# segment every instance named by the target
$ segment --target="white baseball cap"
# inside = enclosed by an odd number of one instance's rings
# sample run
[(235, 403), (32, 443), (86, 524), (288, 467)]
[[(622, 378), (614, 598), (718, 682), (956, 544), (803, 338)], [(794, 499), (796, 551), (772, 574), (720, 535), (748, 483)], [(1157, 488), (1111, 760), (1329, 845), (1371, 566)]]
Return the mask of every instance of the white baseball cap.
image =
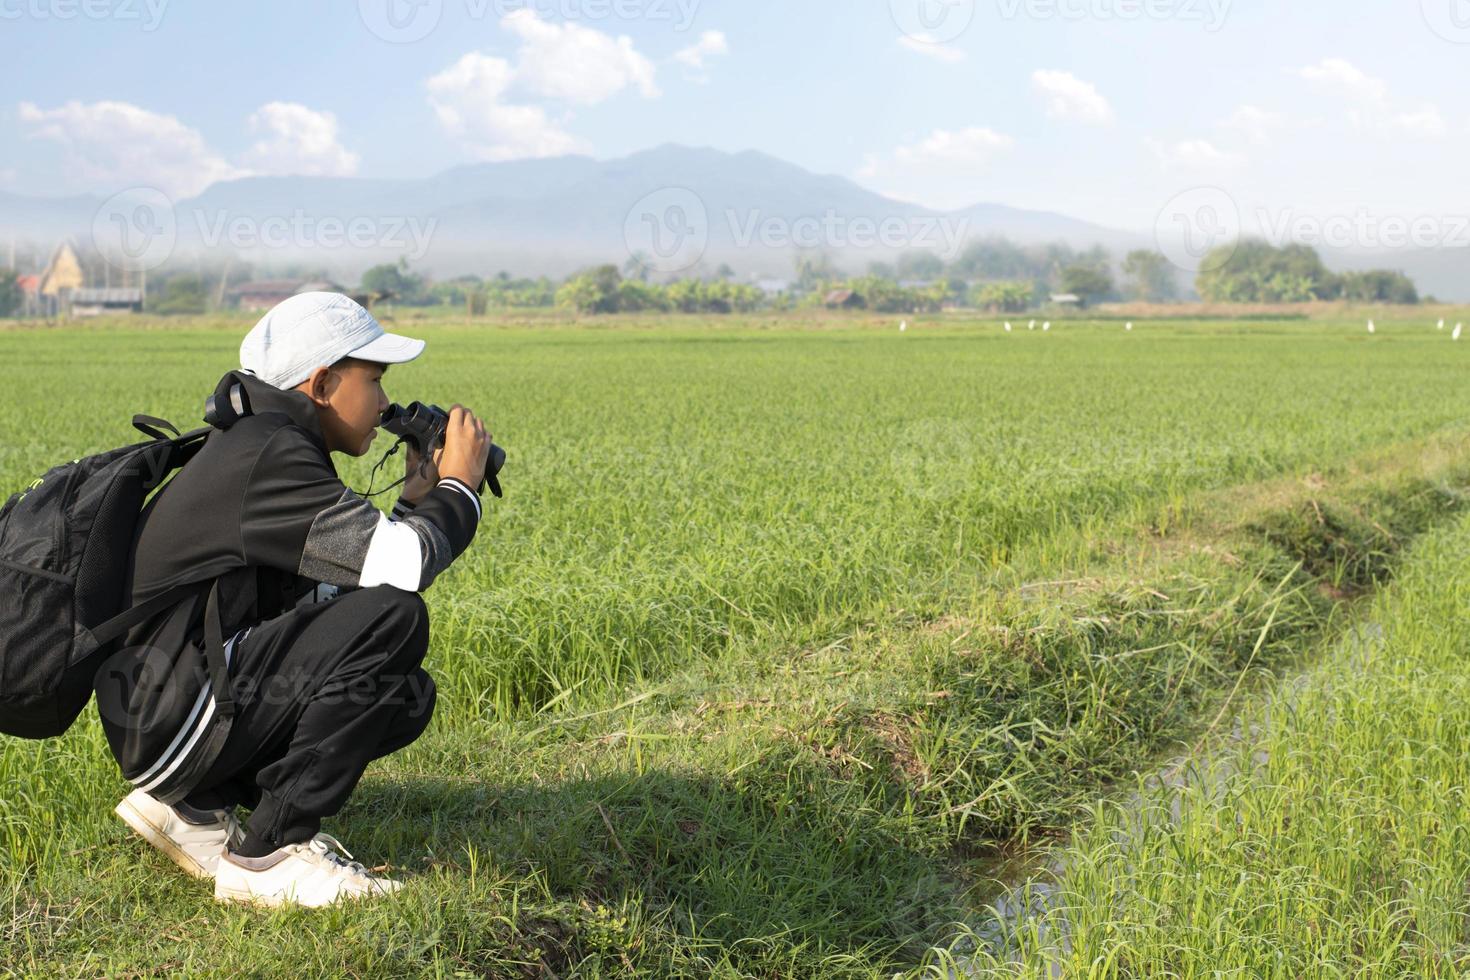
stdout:
[(317, 367), (332, 365), (346, 357), (384, 364), (404, 363), (419, 357), (426, 345), (424, 341), (387, 333), (370, 312), (346, 295), (326, 292), (306, 292), (290, 297), (269, 310), (245, 337), (240, 349), (241, 370), (279, 389), (291, 389), (306, 380)]

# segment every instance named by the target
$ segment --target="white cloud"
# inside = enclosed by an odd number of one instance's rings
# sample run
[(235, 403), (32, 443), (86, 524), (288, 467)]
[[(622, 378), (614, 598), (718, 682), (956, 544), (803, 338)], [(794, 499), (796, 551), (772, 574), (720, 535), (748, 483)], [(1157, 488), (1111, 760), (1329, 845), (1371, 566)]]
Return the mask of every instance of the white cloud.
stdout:
[(350, 176), (358, 171), (359, 157), (342, 146), (339, 140), (337, 120), (332, 113), (317, 111), (296, 103), (272, 102), (263, 106), (249, 118), (251, 131), (265, 134), (265, 138), (255, 142), (244, 159), (255, 171), (266, 174), (296, 174), (320, 176)]
[(1104, 125), (1113, 122), (1113, 110), (1107, 100), (1101, 95), (1093, 84), (1082, 80), (1065, 71), (1041, 70), (1032, 73), (1033, 86), (1046, 98), (1048, 114), (1054, 118), (1071, 119), (1094, 125)]
[(938, 61), (951, 64), (964, 61), (968, 55), (960, 48), (938, 42), (937, 40), (927, 36), (913, 36), (905, 34), (898, 38), (898, 43), (906, 49)]
[(1430, 105), (1418, 110), (1396, 114), (1393, 121), (1394, 125), (1408, 135), (1427, 138), (1437, 138), (1446, 135), (1450, 127), (1437, 107)]
[(484, 159), (499, 160), (563, 155), (585, 150), (586, 146), (549, 119), (545, 110), (537, 106), (508, 104), (502, 101), (512, 82), (514, 71), (507, 61), (472, 51), (447, 69), (426, 82), (430, 102), (440, 123), (448, 132), (474, 146)]
[(72, 101), (54, 109), (43, 109), (28, 101), (19, 105), (19, 119), (30, 128), (29, 137), (53, 141), (65, 147), (68, 164), (79, 178), (109, 192), (139, 186), (155, 187), (176, 200), (196, 195), (216, 182), (258, 175), (349, 175), (356, 172), (359, 158), (340, 144), (336, 117), (295, 103), (272, 102), (262, 106), (248, 118), (250, 128), (263, 136), (236, 163), (209, 147), (201, 134), (175, 117), (153, 112), (128, 103), (107, 101), (88, 104)]
[(986, 165), (1000, 153), (1010, 150), (1014, 145), (1014, 140), (1009, 136), (984, 127), (972, 127), (956, 131), (936, 130), (928, 137), (917, 144), (899, 147), (894, 154), (895, 161), (904, 167), (936, 170), (965, 170)]
[(1287, 117), (1283, 114), (1267, 110), (1251, 105), (1241, 105), (1226, 119), (1221, 121), (1220, 126), (1243, 134), (1248, 141), (1254, 144), (1263, 145), (1269, 142), (1273, 134), (1287, 125)]
[(55, 109), (42, 109), (29, 101), (19, 104), (20, 121), (30, 128), (30, 137), (54, 141), (65, 148), (68, 165), (84, 180), (115, 190), (131, 186), (152, 186), (175, 198), (192, 196), (217, 181), (246, 176), (249, 172), (233, 165), (207, 146), (201, 134), (172, 116), (155, 113), (124, 102), (105, 101), (87, 104), (72, 100)]
[(588, 145), (564, 130), (570, 111), (554, 119), (546, 102), (567, 105), (596, 105), (631, 87), (648, 99), (660, 95), (652, 62), (635, 50), (630, 37), (616, 37), (576, 24), (557, 25), (542, 20), (532, 9), (521, 9), (502, 17), (501, 26), (522, 40), (514, 61), (474, 51), (424, 82), (430, 103), (441, 125), (486, 160), (502, 160), (562, 155), (589, 151)]
[(1347, 117), (1354, 127), (1389, 137), (1407, 136), (1430, 139), (1436, 139), (1448, 134), (1449, 127), (1439, 109), (1430, 103), (1413, 110), (1393, 105), (1388, 86), (1382, 79), (1371, 76), (1343, 58), (1327, 58), (1317, 65), (1299, 69), (1295, 73), (1321, 88), (1345, 98), (1349, 102)]
[(1298, 69), (1296, 73), (1301, 77), (1323, 88), (1339, 92), (1371, 109), (1381, 108), (1387, 103), (1387, 85), (1380, 79), (1370, 76), (1346, 60), (1339, 58), (1327, 58), (1317, 65)]
[(957, 130), (936, 130), (917, 142), (899, 146), (889, 153), (868, 153), (856, 175), (861, 182), (883, 194), (941, 209), (971, 205), (982, 196), (978, 181), (996, 162), (1014, 149), (1016, 141), (1010, 136), (985, 127), (971, 127)]
[(1201, 139), (1190, 139), (1167, 144), (1149, 140), (1148, 144), (1166, 171), (1207, 172), (1232, 169), (1245, 162), (1241, 156), (1223, 151), (1207, 140)]
[(729, 50), (727, 38), (723, 32), (712, 30), (702, 33), (697, 43), (675, 52), (674, 59), (684, 65), (690, 70), (686, 77), (702, 82), (706, 80), (705, 72), (710, 58), (727, 55)]
[(1013, 148), (1014, 140), (1009, 136), (981, 126), (958, 130), (936, 130), (918, 143), (900, 146), (888, 155), (868, 154), (858, 174), (859, 178), (872, 179), (897, 178), (906, 179), (953, 176), (972, 176), (1002, 154)]
[(644, 97), (653, 98), (660, 94), (655, 79), (656, 70), (652, 62), (635, 50), (631, 38), (624, 36), (615, 37), (572, 22), (560, 25), (541, 20), (533, 9), (521, 9), (506, 15), (501, 21), (501, 26), (522, 40), (515, 75), (516, 82), (533, 95), (583, 105), (595, 105), (630, 87), (636, 87)]

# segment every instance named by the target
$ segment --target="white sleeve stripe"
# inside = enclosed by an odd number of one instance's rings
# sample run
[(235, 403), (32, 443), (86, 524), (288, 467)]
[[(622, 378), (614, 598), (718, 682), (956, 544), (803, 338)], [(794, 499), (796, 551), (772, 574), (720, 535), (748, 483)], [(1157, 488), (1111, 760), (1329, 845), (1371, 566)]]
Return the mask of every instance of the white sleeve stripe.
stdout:
[(421, 537), (412, 527), (401, 522), (392, 521), (385, 515), (380, 515), (380, 520), (370, 540), (360, 579), (360, 587), (367, 588), (382, 585), (388, 585), (407, 591), (419, 591), (425, 558)]
[(474, 503), (477, 514), (477, 520), (482, 517), (482, 507), (477, 495), (457, 480), (449, 479), (440, 480), (439, 486), (450, 486), (465, 494)]

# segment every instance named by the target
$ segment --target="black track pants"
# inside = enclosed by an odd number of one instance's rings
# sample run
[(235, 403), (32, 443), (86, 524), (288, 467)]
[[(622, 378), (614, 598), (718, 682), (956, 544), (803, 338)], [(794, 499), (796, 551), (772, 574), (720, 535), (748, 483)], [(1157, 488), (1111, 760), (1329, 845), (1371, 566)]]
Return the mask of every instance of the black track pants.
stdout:
[(435, 701), (435, 685), (421, 666), (430, 639), (427, 609), (420, 594), (382, 586), (348, 592), (325, 602), (305, 605), (254, 627), (236, 646), (229, 671), (237, 705), (235, 720), (220, 757), (184, 801), (203, 810), (243, 804), (253, 809), (247, 825), (251, 832), (273, 844), (302, 843), (319, 831), (321, 819), (340, 811), (371, 762), (415, 742), (429, 724)]

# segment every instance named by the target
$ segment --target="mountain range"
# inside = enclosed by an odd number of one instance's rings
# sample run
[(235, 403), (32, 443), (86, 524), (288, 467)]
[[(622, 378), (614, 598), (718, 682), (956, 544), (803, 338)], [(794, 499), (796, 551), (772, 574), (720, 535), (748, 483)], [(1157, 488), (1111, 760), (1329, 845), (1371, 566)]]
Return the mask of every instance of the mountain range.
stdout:
[[(1103, 227), (1061, 214), (989, 203), (943, 212), (884, 197), (840, 176), (816, 174), (761, 152), (732, 153), (670, 144), (608, 161), (578, 156), (461, 165), (421, 180), (340, 177), (251, 177), (216, 183), (199, 194), (173, 203), (174, 256), (223, 248), (254, 264), (259, 274), (303, 263), (352, 282), (366, 266), (403, 257), (442, 278), (464, 273), (560, 276), (592, 263), (622, 263), (638, 252), (657, 273), (678, 274), (728, 264), (742, 277), (789, 277), (801, 247), (822, 248), (841, 268), (861, 272), (871, 261), (891, 261), (908, 248), (927, 249), (949, 258), (967, 240), (999, 236), (1021, 244), (1061, 242), (1080, 249), (1102, 244), (1119, 258), (1127, 249), (1152, 247), (1151, 236)], [(95, 222), (107, 237), (106, 202), (96, 197), (35, 198), (0, 192), (0, 236), (48, 246), (65, 237), (90, 246)], [(1337, 256), (1323, 252), (1332, 267), (1354, 269), (1381, 263), (1410, 272), (1424, 291), (1446, 298), (1470, 298), (1465, 253), (1397, 252), (1378, 261), (1361, 252)]]

